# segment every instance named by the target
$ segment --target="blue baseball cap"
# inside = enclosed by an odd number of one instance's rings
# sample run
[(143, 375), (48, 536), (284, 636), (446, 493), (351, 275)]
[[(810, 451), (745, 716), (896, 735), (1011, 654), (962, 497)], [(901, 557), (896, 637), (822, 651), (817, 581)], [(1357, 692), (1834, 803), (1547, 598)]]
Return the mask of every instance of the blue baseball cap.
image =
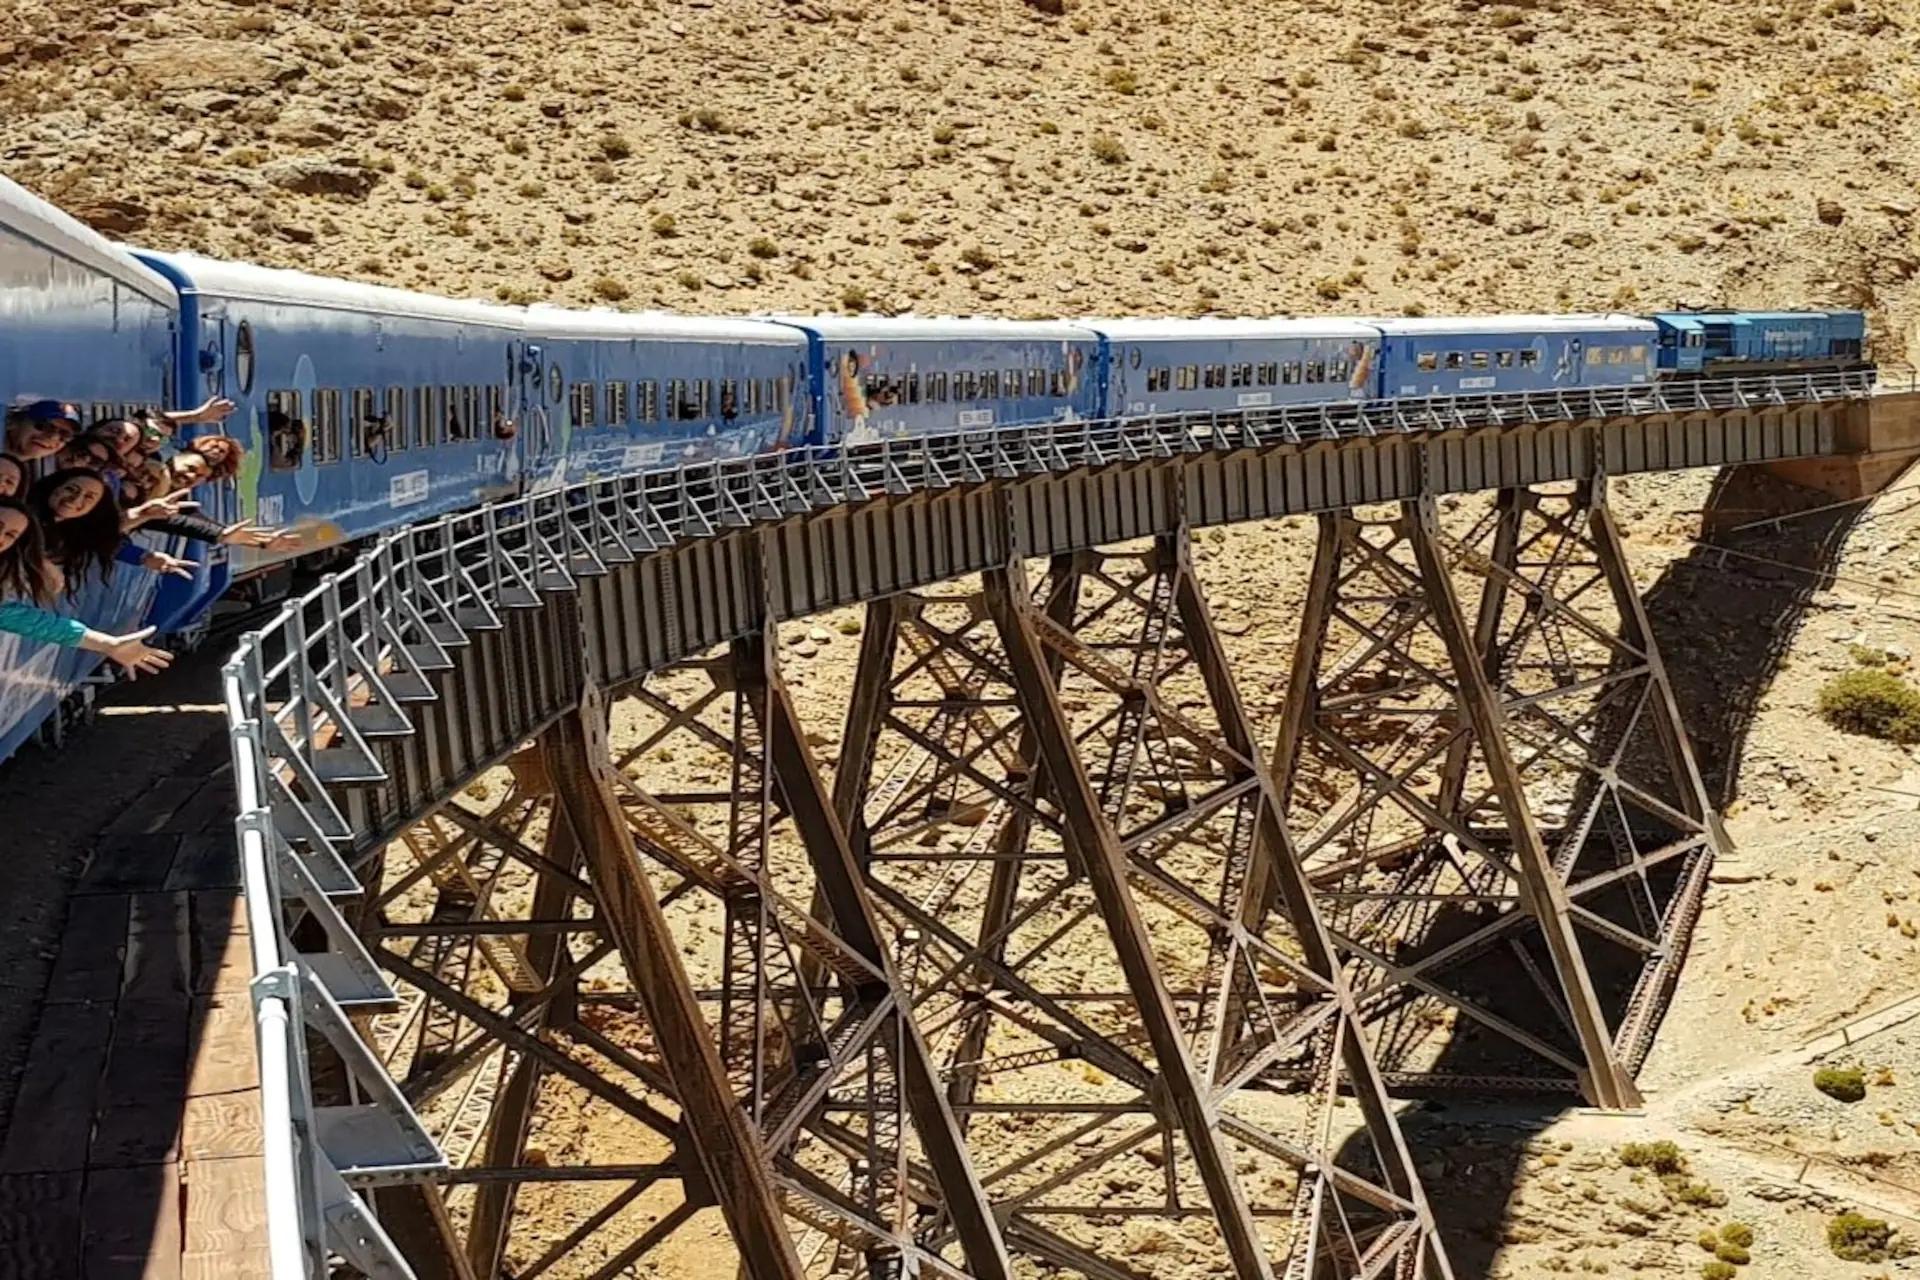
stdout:
[(68, 421), (77, 431), (82, 421), (81, 412), (76, 405), (51, 399), (44, 399), (29, 403), (14, 410), (9, 416), (37, 422)]

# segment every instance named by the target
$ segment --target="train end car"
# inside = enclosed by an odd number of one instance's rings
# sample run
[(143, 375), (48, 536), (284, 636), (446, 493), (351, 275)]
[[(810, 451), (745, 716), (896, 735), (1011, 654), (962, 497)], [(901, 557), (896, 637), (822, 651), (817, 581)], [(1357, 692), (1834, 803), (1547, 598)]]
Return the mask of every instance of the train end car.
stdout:
[(1370, 399), (1377, 394), (1377, 364), (1383, 335), (1373, 324), (1337, 319), (1086, 319), (1078, 322), (1104, 336), (1107, 348), (1105, 415), (1111, 417), (1239, 411), (1294, 405)]
[(807, 334), (810, 344), (809, 372), (817, 427), (812, 444), (855, 445), (896, 438), (1005, 426), (1091, 419), (1102, 413), (1103, 340), (1090, 328), (1065, 322), (956, 318), (810, 317), (770, 316)]
[(789, 325), (751, 320), (533, 306), (526, 311), (526, 360), (532, 364), (528, 417), (530, 480), (536, 487), (627, 472), (733, 458), (807, 443), (813, 432), (808, 337)]
[(248, 448), (230, 516), (294, 529), (302, 538), (293, 550), (236, 554), (236, 577), (258, 573), (276, 564), (517, 491), (523, 459), (513, 414), (528, 388), (522, 353), (523, 312), (516, 309), (183, 254), (140, 253), (141, 259), (174, 283), (182, 303), (181, 367), (195, 384), (181, 391), (186, 398), (225, 395), (239, 406), (224, 428)]
[(1866, 317), (1860, 310), (1759, 312), (1711, 310), (1656, 313), (1650, 318), (1660, 332), (1659, 368), (1673, 376), (1778, 372), (1798, 369), (1853, 368), (1865, 363)]
[(1659, 328), (1653, 321), (1622, 314), (1545, 316), (1499, 315), (1383, 319), (1375, 323), (1383, 335), (1380, 393), (1385, 398), (1496, 395), (1588, 387), (1617, 387), (1651, 383), (1655, 377)]
[[(9, 406), (48, 398), (74, 404), (87, 422), (122, 416), (134, 409), (174, 404), (173, 363), (179, 304), (168, 281), (101, 236), (5, 178), (0, 178), (0, 379), (0, 403)], [(0, 761), (11, 755), (100, 664), (99, 655), (29, 642), (0, 632)], [(118, 634), (140, 628), (152, 613), (158, 584), (153, 574), (121, 565), (106, 583), (91, 582), (63, 609), (98, 630)]]

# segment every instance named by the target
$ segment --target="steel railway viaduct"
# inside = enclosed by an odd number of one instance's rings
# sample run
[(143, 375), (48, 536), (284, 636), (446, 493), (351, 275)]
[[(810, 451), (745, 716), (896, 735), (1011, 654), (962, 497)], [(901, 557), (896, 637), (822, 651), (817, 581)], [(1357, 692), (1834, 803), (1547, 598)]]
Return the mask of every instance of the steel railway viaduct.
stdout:
[[(1194, 1263), (1240, 1279), (1454, 1275), (1390, 1100), (1407, 1091), (1557, 1090), (1623, 1108), (1682, 963), (1721, 833), (1606, 497), (1609, 477), (1671, 469), (1838, 457), (1859, 472), (1911, 445), (1920, 399), (1837, 376), (1616, 393), (1029, 428), (599, 482), (405, 530), (247, 640), (225, 671), (253, 961), (272, 1275), (324, 1276), (329, 1258), (374, 1277), (612, 1276), (723, 1220), (745, 1276), (1153, 1277)], [(1317, 517), (1317, 545), (1274, 745), (1247, 710), (1283, 692), (1241, 681), (1193, 567), (1193, 530), (1298, 514)], [(804, 725), (778, 658), (776, 624), (861, 603), (857, 682), (840, 726)]]

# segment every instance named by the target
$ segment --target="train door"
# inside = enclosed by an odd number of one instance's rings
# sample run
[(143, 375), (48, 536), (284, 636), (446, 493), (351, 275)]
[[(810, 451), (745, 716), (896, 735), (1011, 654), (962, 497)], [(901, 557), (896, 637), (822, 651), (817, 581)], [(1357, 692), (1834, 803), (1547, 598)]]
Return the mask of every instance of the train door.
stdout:
[(525, 489), (532, 491), (556, 487), (563, 477), (563, 461), (556, 424), (564, 394), (564, 375), (557, 361), (549, 359), (547, 350), (540, 344), (523, 343), (515, 392), (521, 407), (519, 438)]

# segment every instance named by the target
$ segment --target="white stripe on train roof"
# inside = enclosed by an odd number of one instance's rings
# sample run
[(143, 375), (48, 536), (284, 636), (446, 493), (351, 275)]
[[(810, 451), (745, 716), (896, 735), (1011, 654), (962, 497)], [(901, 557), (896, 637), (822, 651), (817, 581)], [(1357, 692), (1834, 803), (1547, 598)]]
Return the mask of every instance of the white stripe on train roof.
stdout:
[(1363, 339), (1379, 337), (1376, 326), (1346, 318), (1278, 317), (1272, 318), (1206, 317), (1187, 319), (1176, 317), (1122, 317), (1118, 318), (1080, 318), (1077, 323), (1117, 339), (1126, 341), (1232, 339), (1297, 339), (1317, 337)]
[(130, 253), (10, 180), (0, 176), (0, 223), (50, 250), (110, 276), (174, 311), (179, 302), (171, 285), (163, 277), (132, 257)]
[(524, 310), (471, 300), (462, 300), (281, 269), (227, 262), (189, 253), (153, 253), (149, 256), (176, 268), (189, 282), (185, 292), (240, 301), (256, 301), (403, 317), (472, 323), (521, 331), (524, 327)]
[(537, 303), (526, 309), (529, 335), (575, 338), (637, 339), (677, 339), (697, 341), (736, 342), (805, 347), (806, 336), (788, 325), (736, 317), (707, 317), (668, 312), (630, 312), (604, 308), (577, 310)]
[(1559, 315), (1496, 314), (1461, 316), (1380, 318), (1369, 322), (1386, 333), (1407, 335), (1432, 334), (1595, 332), (1604, 331), (1656, 333), (1659, 327), (1652, 321), (1620, 313)]
[(807, 328), (830, 340), (890, 339), (896, 341), (974, 340), (1096, 342), (1098, 336), (1089, 328), (1072, 322), (1009, 320), (988, 317), (850, 316), (805, 316), (786, 314), (770, 314), (760, 318)]

